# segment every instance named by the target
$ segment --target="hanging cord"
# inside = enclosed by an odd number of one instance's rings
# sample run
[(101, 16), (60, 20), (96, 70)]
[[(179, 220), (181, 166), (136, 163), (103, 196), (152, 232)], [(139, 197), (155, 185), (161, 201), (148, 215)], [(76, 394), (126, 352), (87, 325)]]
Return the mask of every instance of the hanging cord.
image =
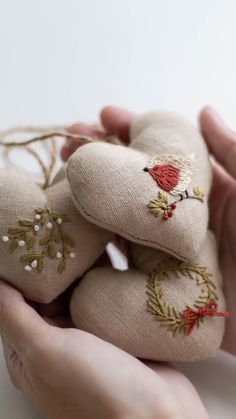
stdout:
[[(54, 127), (49, 128), (26, 126), (28, 127), (17, 127), (8, 129), (0, 132), (0, 146), (3, 146), (6, 150), (7, 154), (12, 148), (24, 148), (29, 154), (35, 158), (39, 165), (43, 174), (44, 182), (41, 186), (43, 189), (47, 188), (50, 184), (52, 176), (57, 160), (58, 154), (56, 144), (56, 139), (62, 138), (71, 140), (72, 141), (78, 141), (81, 145), (90, 143), (101, 142), (106, 142), (118, 145), (124, 145), (115, 135), (101, 131), (103, 138), (94, 138), (90, 136), (72, 133), (63, 128)], [(45, 164), (38, 152), (30, 146), (38, 142), (40, 143), (48, 141), (50, 147), (48, 152), (50, 157), (50, 161), (49, 165)], [(7, 141), (7, 136), (18, 133), (39, 133), (36, 136), (23, 141), (21, 140)]]
[(0, 145), (7, 147), (24, 147), (32, 144), (36, 142), (41, 142), (47, 140), (51, 138), (59, 137), (67, 139), (77, 140), (84, 144), (97, 142), (99, 141), (113, 143), (111, 144), (123, 145), (123, 143), (115, 136), (110, 133), (103, 133), (105, 138), (94, 138), (90, 136), (87, 136), (79, 134), (75, 134), (65, 130), (61, 130), (49, 131), (44, 128), (42, 132), (46, 131), (40, 135), (34, 137), (24, 141), (19, 141), (5, 142), (4, 139), (5, 136), (10, 135), (7, 133), (24, 132), (33, 132), (38, 131), (31, 127), (27, 127), (28, 131), (23, 127), (21, 128), (16, 128), (0, 132)]
[(46, 189), (50, 182), (50, 175), (49, 170), (41, 158), (39, 154), (33, 149), (29, 147), (25, 147), (25, 150), (34, 157), (37, 161), (41, 169), (44, 179), (44, 183), (41, 185), (42, 189)]

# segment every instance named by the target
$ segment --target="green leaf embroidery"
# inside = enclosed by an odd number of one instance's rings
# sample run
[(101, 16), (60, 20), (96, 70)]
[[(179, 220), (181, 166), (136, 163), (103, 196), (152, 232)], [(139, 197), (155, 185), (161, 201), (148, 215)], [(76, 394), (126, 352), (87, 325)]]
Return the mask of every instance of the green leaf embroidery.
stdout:
[[(25, 269), (30, 272), (35, 267), (40, 274), (43, 270), (45, 265), (45, 258), (54, 259), (58, 257), (60, 260), (58, 264), (58, 272), (61, 273), (65, 271), (67, 263), (67, 259), (71, 252), (70, 249), (75, 247), (75, 242), (68, 234), (64, 232), (63, 223), (71, 221), (66, 214), (62, 214), (50, 210), (50, 209), (46, 207), (44, 208), (37, 208), (35, 211), (35, 218), (33, 219), (25, 217), (19, 219), (18, 224), (9, 227), (8, 230), (7, 242), (9, 242), (9, 252), (12, 253), (20, 246), (25, 246), (29, 252), (20, 256), (20, 261), (26, 264)], [(47, 234), (41, 239), (38, 238), (38, 231), (42, 229), (47, 229)], [(42, 251), (37, 252), (31, 250), (35, 249), (36, 245), (42, 248)]]

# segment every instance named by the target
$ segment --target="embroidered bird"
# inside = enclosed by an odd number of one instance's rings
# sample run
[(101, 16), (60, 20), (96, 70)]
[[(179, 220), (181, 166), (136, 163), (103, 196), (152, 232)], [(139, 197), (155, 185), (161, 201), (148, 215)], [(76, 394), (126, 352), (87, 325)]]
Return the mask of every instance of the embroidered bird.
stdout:
[(187, 188), (190, 182), (192, 176), (195, 163), (194, 153), (186, 157), (182, 156), (168, 155), (154, 156), (147, 166), (143, 170), (151, 175), (161, 189), (175, 196), (178, 195), (183, 196), (181, 195), (185, 192), (187, 196)]

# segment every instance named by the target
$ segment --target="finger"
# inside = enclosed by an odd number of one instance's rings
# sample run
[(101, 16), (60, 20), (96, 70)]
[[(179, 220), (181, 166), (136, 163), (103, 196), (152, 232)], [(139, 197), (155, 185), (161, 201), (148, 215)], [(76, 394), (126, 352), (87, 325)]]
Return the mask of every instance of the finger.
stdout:
[[(95, 128), (89, 125), (81, 123), (73, 125), (67, 130), (70, 132), (75, 134), (84, 135), (95, 138), (102, 138), (103, 134), (102, 132)], [(65, 143), (61, 150), (61, 157), (63, 161), (67, 161), (70, 156), (75, 152), (77, 148), (81, 146), (81, 142), (78, 140), (74, 139), (70, 139), (68, 138)]]
[(39, 342), (41, 342), (43, 337), (47, 335), (48, 327), (49, 327), (34, 309), (26, 303), (22, 295), (14, 288), (2, 281), (0, 281), (0, 333), (3, 337), (15, 351), (21, 353), (31, 348)]
[(214, 109), (210, 107), (206, 107), (200, 114), (200, 124), (203, 135), (210, 150), (216, 159), (225, 169), (233, 178), (236, 178), (236, 134), (232, 130), (228, 128), (218, 114)]
[(107, 131), (117, 134), (125, 143), (129, 143), (129, 133), (130, 125), (135, 115), (135, 114), (129, 111), (122, 108), (112, 106), (108, 106), (103, 108), (100, 115), (101, 120), (102, 124)]
[(75, 149), (72, 147), (66, 144), (62, 146), (60, 153), (61, 158), (63, 162), (66, 162), (73, 153), (74, 153)]
[(222, 225), (221, 222), (223, 219), (223, 211), (224, 213), (226, 203), (231, 193), (233, 188), (235, 188), (235, 183), (231, 176), (225, 171), (223, 167), (218, 164), (215, 160), (212, 161), (213, 173), (213, 181), (211, 189), (209, 202), (210, 218), (210, 227), (215, 233), (217, 237), (220, 237)]
[(191, 382), (187, 378), (183, 373), (175, 369), (172, 365), (158, 362), (150, 362), (145, 363), (158, 374), (162, 378), (167, 382), (169, 389), (174, 395), (178, 401), (186, 418), (193, 418), (209, 419), (209, 415), (208, 415), (202, 402), (196, 390)]

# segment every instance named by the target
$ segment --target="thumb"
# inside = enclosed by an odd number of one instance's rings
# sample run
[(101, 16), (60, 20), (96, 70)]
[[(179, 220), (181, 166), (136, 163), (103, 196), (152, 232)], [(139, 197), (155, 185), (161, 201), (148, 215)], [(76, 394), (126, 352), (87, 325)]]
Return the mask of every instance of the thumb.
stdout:
[(203, 109), (200, 115), (200, 125), (203, 135), (211, 153), (212, 153), (215, 158), (225, 169), (232, 177), (236, 179), (236, 134), (229, 128), (225, 124), (221, 118), (218, 114), (212, 107), (207, 107)]
[(0, 333), (4, 339), (8, 342), (12, 349), (19, 353), (24, 353), (31, 350), (32, 346), (36, 346), (46, 334), (47, 331), (50, 326), (45, 322), (31, 306), (26, 303), (22, 295), (14, 288), (2, 281), (0, 281)]
[(130, 125), (135, 116), (135, 114), (125, 109), (117, 107), (112, 106), (108, 106), (103, 108), (100, 115), (101, 121), (106, 130), (116, 134), (126, 143), (130, 143), (129, 135)]

